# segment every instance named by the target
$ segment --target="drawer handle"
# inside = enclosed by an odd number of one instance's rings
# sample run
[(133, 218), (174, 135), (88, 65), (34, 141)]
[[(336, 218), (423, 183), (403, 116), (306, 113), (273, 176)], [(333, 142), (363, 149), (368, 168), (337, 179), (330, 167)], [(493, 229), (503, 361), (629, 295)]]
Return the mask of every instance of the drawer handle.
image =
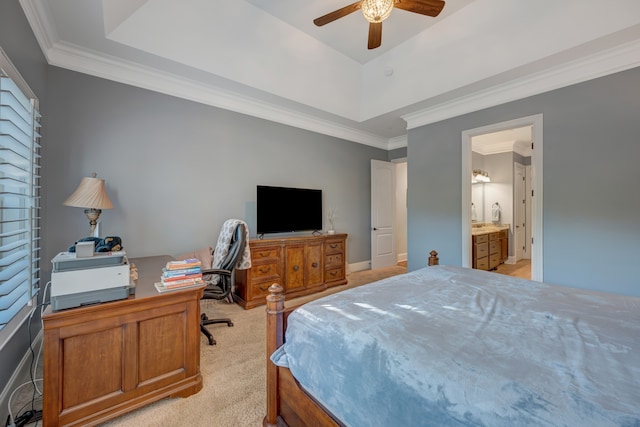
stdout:
[(259, 286), (259, 289), (263, 291), (267, 291), (268, 290), (270, 286), (268, 285), (261, 285), (263, 286)]
[(270, 267), (265, 267), (267, 268), (259, 268), (259, 272), (262, 273), (268, 273), (270, 271)]
[(338, 244), (330, 244), (330, 248), (333, 249), (337, 248), (338, 246)]
[(337, 272), (333, 271), (334, 272), (329, 272), (330, 275), (333, 276), (337, 275)]
[(298, 271), (299, 270), (299, 266), (297, 265), (296, 264), (293, 268), (294, 271)]
[(313, 262), (312, 265), (313, 269), (314, 268), (318, 267), (318, 263), (317, 262)]
[(258, 252), (259, 256), (264, 257), (268, 257), (270, 253), (271, 252), (259, 252), (259, 254)]

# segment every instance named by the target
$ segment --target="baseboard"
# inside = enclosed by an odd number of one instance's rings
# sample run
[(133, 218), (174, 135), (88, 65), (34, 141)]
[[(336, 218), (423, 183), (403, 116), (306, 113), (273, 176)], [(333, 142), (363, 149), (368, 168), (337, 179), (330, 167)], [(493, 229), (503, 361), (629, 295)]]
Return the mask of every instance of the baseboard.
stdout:
[(505, 264), (510, 264), (510, 265), (518, 263), (515, 256), (509, 256), (507, 260), (506, 259)]
[(408, 254), (406, 253), (400, 253), (402, 254), (397, 254), (397, 262), (403, 262), (408, 260)]
[(362, 262), (348, 264), (347, 268), (349, 273), (354, 272), (362, 271), (371, 269), (371, 262), (369, 261), (364, 261)]
[[(8, 409), (8, 401), (15, 389), (22, 384), (31, 380), (31, 373), (30, 375), (32, 353), (28, 348), (16, 369), (5, 387), (0, 393), (0, 421), (3, 426), (9, 414)], [(35, 354), (40, 347), (40, 344), (43, 338), (43, 331), (42, 328), (32, 342)], [(20, 408), (12, 407), (13, 412)], [(14, 412), (13, 417), (17, 416), (18, 414)], [(42, 390), (42, 385), (40, 385), (40, 390)]]

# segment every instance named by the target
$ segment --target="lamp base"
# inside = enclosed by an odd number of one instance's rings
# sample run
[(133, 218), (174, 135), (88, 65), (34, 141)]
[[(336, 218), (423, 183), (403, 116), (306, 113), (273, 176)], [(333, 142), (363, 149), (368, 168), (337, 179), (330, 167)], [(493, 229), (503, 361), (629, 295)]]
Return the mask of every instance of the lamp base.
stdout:
[(84, 212), (88, 219), (89, 219), (90, 227), (90, 236), (93, 236), (94, 234), (98, 219), (101, 213), (101, 209), (96, 209), (90, 208), (92, 209), (85, 209)]

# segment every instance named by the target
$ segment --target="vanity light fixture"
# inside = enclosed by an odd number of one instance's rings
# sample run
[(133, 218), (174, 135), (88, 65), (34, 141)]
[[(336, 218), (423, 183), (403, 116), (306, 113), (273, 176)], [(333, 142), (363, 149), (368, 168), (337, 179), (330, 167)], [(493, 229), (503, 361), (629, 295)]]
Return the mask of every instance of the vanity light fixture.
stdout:
[(491, 182), (491, 180), (487, 172), (486, 171), (478, 170), (473, 170), (472, 179), (472, 183), (486, 183)]

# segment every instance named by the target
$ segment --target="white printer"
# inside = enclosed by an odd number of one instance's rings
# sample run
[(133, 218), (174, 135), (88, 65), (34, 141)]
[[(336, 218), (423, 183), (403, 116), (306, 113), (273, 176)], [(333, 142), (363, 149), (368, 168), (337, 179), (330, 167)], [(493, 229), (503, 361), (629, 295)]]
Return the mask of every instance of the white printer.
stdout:
[(75, 252), (61, 252), (52, 259), (53, 268), (51, 276), (51, 306), (54, 311), (70, 308), (123, 299), (127, 298), (133, 288), (130, 284), (130, 267), (124, 251), (96, 253), (92, 256), (84, 257), (77, 257)]

